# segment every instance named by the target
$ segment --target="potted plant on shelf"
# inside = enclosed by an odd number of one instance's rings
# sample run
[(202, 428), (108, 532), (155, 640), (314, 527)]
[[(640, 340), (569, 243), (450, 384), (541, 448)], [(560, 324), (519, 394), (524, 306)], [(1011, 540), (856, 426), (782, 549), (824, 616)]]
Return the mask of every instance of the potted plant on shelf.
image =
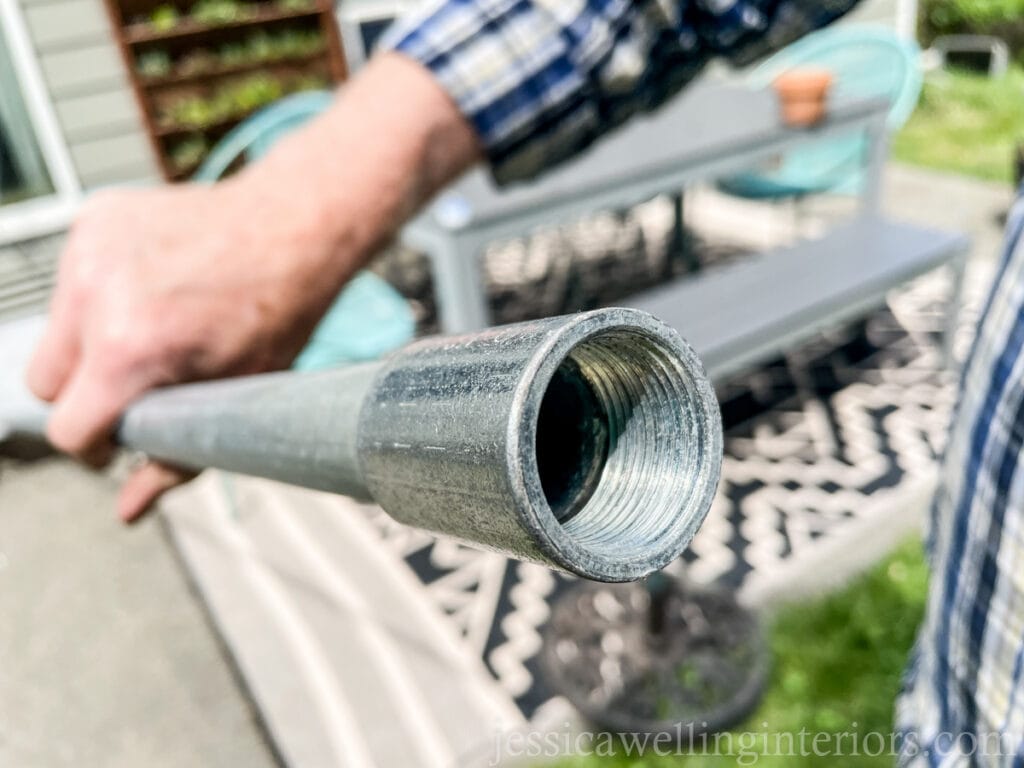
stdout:
[(172, 30), (180, 23), (181, 15), (177, 8), (173, 5), (169, 4), (162, 4), (153, 10), (149, 16), (147, 21), (149, 28), (156, 32), (167, 32)]
[(166, 77), (172, 73), (172, 64), (170, 56), (166, 51), (160, 50), (150, 50), (140, 55), (136, 64), (136, 68), (139, 74), (143, 77), (151, 79), (157, 79)]
[(176, 173), (186, 172), (197, 167), (209, 151), (209, 144), (202, 135), (194, 135), (180, 141), (171, 147), (170, 154), (171, 165)]
[(257, 10), (254, 5), (236, 0), (199, 0), (192, 7), (188, 16), (197, 23), (209, 26), (220, 26), (234, 23), (252, 18), (257, 15)]

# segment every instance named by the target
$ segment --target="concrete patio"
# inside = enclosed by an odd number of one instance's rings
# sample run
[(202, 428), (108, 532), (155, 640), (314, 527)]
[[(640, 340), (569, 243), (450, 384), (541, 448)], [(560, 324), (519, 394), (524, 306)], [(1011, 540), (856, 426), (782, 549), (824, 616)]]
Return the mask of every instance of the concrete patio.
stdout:
[(113, 480), (84, 470), (58, 457), (27, 463), (7, 459), (0, 467), (0, 632), (0, 766), (198, 766), (243, 765), (259, 768), (276, 764), (260, 727), (258, 718), (231, 667), (156, 518), (126, 532), (110, 513), (115, 487)]

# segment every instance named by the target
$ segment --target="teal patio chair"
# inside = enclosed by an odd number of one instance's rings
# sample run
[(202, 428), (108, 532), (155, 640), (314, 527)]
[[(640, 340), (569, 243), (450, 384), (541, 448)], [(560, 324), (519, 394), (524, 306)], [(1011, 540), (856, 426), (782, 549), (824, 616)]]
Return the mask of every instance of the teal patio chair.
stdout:
[[(369, 272), (362, 271), (347, 284), (315, 330), (309, 343), (292, 366), (301, 370), (315, 370), (342, 364), (374, 359), (407, 343), (414, 336), (415, 320), (407, 301), (384, 280)], [(277, 140), (325, 110), (334, 98), (329, 91), (308, 91), (288, 96), (256, 112), (225, 135), (211, 151), (193, 177), (194, 181), (213, 183), (224, 175), (239, 158), (251, 161), (263, 156)]]
[[(770, 87), (773, 80), (786, 71), (805, 66), (828, 69), (835, 76), (829, 99), (833, 102), (872, 96), (886, 96), (891, 104), (886, 125), (892, 134), (906, 122), (917, 103), (922, 85), (918, 46), (881, 27), (851, 25), (827, 29), (804, 38), (764, 62), (749, 75), (749, 82), (756, 87)], [(861, 187), (867, 139), (861, 133), (806, 144), (785, 154), (775, 167), (748, 172), (719, 181), (718, 189), (731, 195), (748, 199), (798, 199), (810, 194), (832, 192), (855, 194)]]

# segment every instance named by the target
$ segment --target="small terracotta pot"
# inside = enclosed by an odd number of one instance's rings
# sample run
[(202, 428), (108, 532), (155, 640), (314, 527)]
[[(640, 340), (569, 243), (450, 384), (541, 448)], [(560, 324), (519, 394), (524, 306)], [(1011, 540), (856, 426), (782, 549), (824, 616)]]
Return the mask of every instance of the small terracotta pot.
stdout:
[(799, 127), (809, 126), (821, 121), (825, 117), (827, 97), (834, 78), (831, 72), (821, 69), (804, 68), (792, 70), (781, 75), (774, 80), (773, 85), (780, 102), (783, 120), (787, 125)]

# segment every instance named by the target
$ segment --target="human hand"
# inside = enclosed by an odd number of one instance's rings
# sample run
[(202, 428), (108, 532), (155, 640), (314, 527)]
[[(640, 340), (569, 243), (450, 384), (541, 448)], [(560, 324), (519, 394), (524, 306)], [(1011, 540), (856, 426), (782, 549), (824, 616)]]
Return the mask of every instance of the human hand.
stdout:
[[(38, 397), (55, 403), (48, 433), (54, 445), (96, 466), (106, 463), (113, 449), (109, 436), (126, 405), (150, 388), (179, 382), (260, 372), (286, 367), (300, 350), (346, 276), (344, 253), (337, 252), (298, 211), (266, 210), (269, 201), (252, 197), (243, 186), (226, 184), (217, 187), (185, 186), (105, 192), (88, 201), (72, 229), (62, 259), (47, 332), (29, 368), (29, 386)], [(170, 468), (148, 463), (126, 483), (118, 503), (119, 516), (131, 521), (161, 493), (186, 477)]]

